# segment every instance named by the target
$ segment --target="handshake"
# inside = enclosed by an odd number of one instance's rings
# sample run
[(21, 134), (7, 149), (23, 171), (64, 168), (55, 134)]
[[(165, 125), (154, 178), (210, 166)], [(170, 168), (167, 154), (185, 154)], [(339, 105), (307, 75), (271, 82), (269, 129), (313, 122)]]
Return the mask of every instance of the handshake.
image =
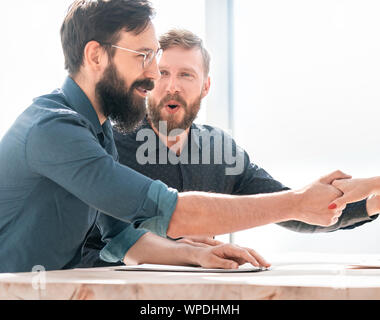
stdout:
[(295, 191), (298, 199), (295, 205), (297, 209), (295, 219), (310, 224), (325, 226), (329, 226), (333, 225), (337, 222), (343, 211), (348, 203), (356, 202), (368, 198), (366, 206), (369, 217), (376, 214), (380, 211), (380, 202), (378, 194), (380, 193), (380, 179), (376, 177), (363, 179), (352, 179), (352, 177), (340, 171), (336, 171), (323, 177), (311, 184), (300, 190)]
[(356, 215), (347, 210), (344, 217), (337, 223), (347, 204), (368, 198), (366, 202), (366, 210), (369, 216), (377, 214), (380, 210), (380, 201), (377, 195), (380, 191), (379, 178), (359, 179), (354, 179), (340, 171), (336, 171), (299, 190), (292, 190), (247, 196), (215, 195), (208, 193), (180, 193), (178, 203), (170, 225), (168, 236), (174, 239), (181, 237), (178, 241), (169, 241), (152, 233), (148, 233), (140, 238), (138, 242), (128, 251), (124, 259), (124, 263), (129, 264), (149, 263), (164, 264), (177, 264), (196, 265), (208, 268), (236, 268), (240, 265), (248, 263), (258, 267), (267, 267), (271, 266), (263, 257), (251, 248), (240, 247), (233, 244), (224, 244), (212, 238), (211, 236), (241, 230), (270, 223), (281, 223), (283, 227), (299, 232), (309, 232), (317, 229), (322, 232), (333, 231), (340, 228), (343, 222), (351, 226), (350, 214), (355, 224), (358, 220)]

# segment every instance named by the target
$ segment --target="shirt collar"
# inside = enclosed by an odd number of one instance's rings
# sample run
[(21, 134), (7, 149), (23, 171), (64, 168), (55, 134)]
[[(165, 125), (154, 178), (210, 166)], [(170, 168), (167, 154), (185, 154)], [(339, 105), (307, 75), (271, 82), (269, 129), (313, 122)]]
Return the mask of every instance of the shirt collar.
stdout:
[[(89, 120), (95, 129), (97, 134), (103, 133), (103, 129), (96, 112), (90, 101), (86, 95), (83, 91), (71, 77), (67, 77), (64, 82), (63, 86), (61, 88), (66, 100), (74, 110)], [(103, 126), (108, 127), (108, 119)]]

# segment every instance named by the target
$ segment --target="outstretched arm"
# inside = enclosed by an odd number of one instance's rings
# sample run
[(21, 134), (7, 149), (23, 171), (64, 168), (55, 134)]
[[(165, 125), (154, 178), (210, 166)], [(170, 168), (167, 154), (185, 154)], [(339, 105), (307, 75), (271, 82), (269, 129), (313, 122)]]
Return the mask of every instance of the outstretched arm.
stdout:
[(247, 196), (218, 195), (199, 192), (179, 193), (177, 205), (169, 224), (167, 235), (173, 238), (189, 235), (217, 235), (246, 229), (262, 225), (290, 220), (296, 220), (311, 224), (330, 226), (337, 222), (344, 206), (338, 207), (332, 210), (327, 208), (330, 203), (342, 194), (342, 193), (330, 184), (333, 180), (349, 177), (338, 170), (299, 190)]

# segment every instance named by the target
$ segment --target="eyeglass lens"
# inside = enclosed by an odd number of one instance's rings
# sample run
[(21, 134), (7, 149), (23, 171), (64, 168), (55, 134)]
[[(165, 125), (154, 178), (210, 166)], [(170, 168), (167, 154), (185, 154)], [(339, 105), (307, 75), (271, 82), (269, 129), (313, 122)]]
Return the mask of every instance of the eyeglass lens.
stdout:
[(143, 64), (145, 69), (146, 68), (149, 67), (153, 61), (153, 60), (155, 57), (158, 64), (162, 56), (162, 50), (160, 49), (156, 52), (155, 52), (152, 50), (150, 50), (147, 54)]

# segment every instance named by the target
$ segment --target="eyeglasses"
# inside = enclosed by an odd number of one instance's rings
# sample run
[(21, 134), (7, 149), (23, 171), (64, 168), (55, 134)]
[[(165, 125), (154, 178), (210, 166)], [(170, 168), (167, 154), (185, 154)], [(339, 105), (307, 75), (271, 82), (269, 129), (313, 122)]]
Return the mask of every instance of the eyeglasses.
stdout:
[(150, 49), (145, 53), (146, 52), (141, 52), (130, 49), (129, 49), (114, 45), (111, 45), (111, 48), (112, 47), (126, 51), (138, 54), (142, 56), (143, 56), (143, 61), (142, 65), (143, 69), (145, 69), (149, 67), (152, 63), (154, 58), (156, 58), (157, 64), (158, 64), (162, 56), (163, 51), (160, 47), (155, 53), (154, 51)]

